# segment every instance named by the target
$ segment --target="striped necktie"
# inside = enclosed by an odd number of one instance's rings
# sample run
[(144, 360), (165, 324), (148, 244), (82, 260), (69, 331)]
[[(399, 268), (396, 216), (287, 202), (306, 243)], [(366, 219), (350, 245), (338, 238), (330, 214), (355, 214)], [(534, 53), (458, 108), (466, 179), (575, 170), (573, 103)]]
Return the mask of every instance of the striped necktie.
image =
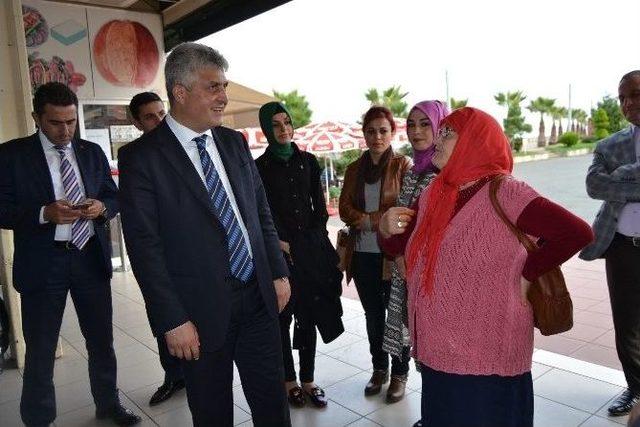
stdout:
[(196, 143), (198, 150), (204, 174), (208, 194), (211, 201), (212, 210), (224, 228), (226, 235), (227, 246), (229, 257), (230, 269), (232, 276), (246, 283), (252, 276), (254, 269), (253, 261), (250, 255), (236, 216), (232, 208), (229, 198), (220, 178), (206, 149), (206, 135), (202, 135), (193, 139)]
[[(55, 148), (59, 153), (61, 162), (60, 167), (61, 178), (67, 200), (73, 205), (80, 203), (83, 199), (83, 195), (80, 188), (76, 174), (66, 154), (66, 150), (70, 148), (70, 144), (66, 145), (57, 145), (56, 143)], [(90, 238), (90, 233), (88, 220), (80, 218), (72, 223), (71, 243), (81, 251)]]

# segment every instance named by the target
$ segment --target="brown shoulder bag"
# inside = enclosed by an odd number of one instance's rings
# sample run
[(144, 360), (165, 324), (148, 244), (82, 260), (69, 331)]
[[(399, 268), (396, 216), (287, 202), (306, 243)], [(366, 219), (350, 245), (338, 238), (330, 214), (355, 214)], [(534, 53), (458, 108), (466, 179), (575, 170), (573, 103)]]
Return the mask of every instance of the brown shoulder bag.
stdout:
[[(530, 286), (527, 297), (532, 306), (534, 318), (534, 324), (540, 331), (542, 335), (547, 336), (569, 331), (573, 325), (573, 305), (560, 266), (556, 266), (536, 279)], [(497, 198), (497, 192), (504, 176), (500, 176), (490, 181), (490, 200), (497, 214), (510, 230), (518, 239), (528, 252), (538, 251), (538, 246), (524, 233), (511, 222), (504, 212)]]

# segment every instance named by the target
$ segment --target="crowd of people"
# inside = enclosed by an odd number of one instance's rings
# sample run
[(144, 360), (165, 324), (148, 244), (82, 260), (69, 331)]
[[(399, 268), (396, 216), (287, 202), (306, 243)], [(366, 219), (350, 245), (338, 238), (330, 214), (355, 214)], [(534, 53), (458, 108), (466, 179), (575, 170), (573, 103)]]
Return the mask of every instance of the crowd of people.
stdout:
[[(354, 281), (365, 315), (372, 373), (362, 392), (366, 396), (379, 395), (386, 383), (386, 403), (392, 404), (404, 398), (411, 357), (422, 377), (421, 419), (414, 426), (532, 427), (534, 418), (532, 365), (534, 320), (527, 294), (538, 278), (580, 252), (583, 259), (605, 258), (618, 352), (629, 387), (608, 408), (612, 416), (628, 414), (640, 396), (640, 70), (625, 74), (619, 83), (620, 106), (631, 126), (599, 142), (586, 178), (588, 195), (604, 202), (593, 227), (514, 177), (511, 145), (497, 121), (479, 109), (466, 107), (451, 111), (439, 100), (420, 101), (409, 112), (406, 126), (412, 158), (394, 152), (391, 143), (397, 128), (389, 109), (374, 105), (363, 115), (362, 128), (368, 149), (346, 169), (338, 213), (348, 228), (340, 257), (327, 233), (328, 216), (317, 158), (295, 145), (292, 116), (281, 102), (266, 103), (259, 111), (260, 126), (269, 143), (265, 153), (254, 161), (243, 135), (221, 125), (227, 100), (226, 59), (214, 49), (197, 43), (182, 43), (169, 54), (164, 68), (170, 111), (155, 93), (138, 93), (128, 106), (132, 121), (144, 134), (119, 150), (119, 189), (111, 178), (107, 160), (99, 146), (76, 136), (78, 97), (62, 83), (46, 83), (36, 90), (33, 102), (37, 133), (0, 145), (0, 227), (15, 231), (14, 286), (20, 293), (26, 356), (20, 412), (26, 426), (48, 426), (55, 421), (54, 357), (67, 295), (71, 295), (88, 351), (89, 376), (97, 417), (110, 419), (117, 425), (136, 425), (142, 418), (121, 404), (117, 386), (117, 363), (113, 346), (109, 220), (119, 213), (133, 272), (142, 292), (165, 378), (148, 403), (157, 406), (185, 387), (194, 426), (233, 426), (233, 366), (235, 362), (255, 426), (290, 427), (289, 406), (326, 408), (330, 398), (314, 380), (317, 334), (327, 344), (343, 334), (341, 297), (344, 265), (347, 282)], [(537, 250), (529, 252), (497, 213), (492, 196), (514, 226), (536, 242)], [(300, 354), (297, 374), (292, 350)]]

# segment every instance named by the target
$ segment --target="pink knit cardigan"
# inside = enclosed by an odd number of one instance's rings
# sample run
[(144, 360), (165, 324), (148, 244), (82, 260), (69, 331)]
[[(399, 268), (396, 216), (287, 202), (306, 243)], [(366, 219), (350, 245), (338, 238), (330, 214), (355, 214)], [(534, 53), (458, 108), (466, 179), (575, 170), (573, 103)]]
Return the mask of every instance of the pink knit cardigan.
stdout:
[[(514, 376), (530, 371), (533, 348), (533, 320), (530, 305), (522, 303), (520, 295), (520, 279), (527, 252), (496, 214), (490, 202), (488, 183), (476, 193), (453, 218), (448, 226), (440, 248), (436, 267), (433, 293), (427, 295), (415, 278), (408, 277), (408, 314), (414, 357), (431, 368), (440, 371), (457, 374)], [(522, 210), (539, 195), (531, 187), (510, 177), (503, 181), (498, 194), (498, 199), (509, 218), (515, 223)], [(425, 212), (428, 188), (420, 199), (420, 211)]]

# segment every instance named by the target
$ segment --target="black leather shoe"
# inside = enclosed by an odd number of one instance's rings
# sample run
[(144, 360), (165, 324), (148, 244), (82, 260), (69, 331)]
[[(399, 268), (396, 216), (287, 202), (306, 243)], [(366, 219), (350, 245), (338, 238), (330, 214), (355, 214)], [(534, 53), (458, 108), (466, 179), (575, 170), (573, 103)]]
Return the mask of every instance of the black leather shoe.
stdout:
[(608, 413), (612, 416), (620, 416), (628, 414), (636, 403), (640, 400), (640, 394), (634, 393), (627, 388), (613, 403), (608, 409)]
[(327, 406), (328, 402), (325, 396), (324, 390), (319, 387), (315, 387), (310, 390), (304, 390), (305, 394), (306, 394), (313, 405), (318, 408), (323, 408)]
[(305, 395), (303, 391), (298, 385), (289, 390), (288, 395), (288, 400), (291, 405), (295, 407), (299, 408), (303, 407), (306, 403)]
[(423, 426), (422, 421), (423, 420), (420, 420), (416, 421), (413, 425), (413, 427), (421, 427)]
[(379, 393), (383, 384), (387, 383), (389, 380), (389, 375), (388, 370), (377, 370), (377, 369), (373, 371), (371, 378), (365, 387), (365, 391), (364, 392), (366, 396), (374, 395)]
[(111, 419), (116, 425), (121, 426), (131, 426), (136, 424), (140, 422), (141, 418), (130, 410), (123, 406), (118, 402), (116, 405), (109, 409), (105, 410), (96, 410), (96, 419)]
[(184, 388), (185, 384), (184, 380), (179, 380), (174, 382), (170, 381), (165, 381), (156, 391), (152, 396), (149, 402), (149, 406), (154, 406), (159, 404), (167, 400), (176, 392)]

